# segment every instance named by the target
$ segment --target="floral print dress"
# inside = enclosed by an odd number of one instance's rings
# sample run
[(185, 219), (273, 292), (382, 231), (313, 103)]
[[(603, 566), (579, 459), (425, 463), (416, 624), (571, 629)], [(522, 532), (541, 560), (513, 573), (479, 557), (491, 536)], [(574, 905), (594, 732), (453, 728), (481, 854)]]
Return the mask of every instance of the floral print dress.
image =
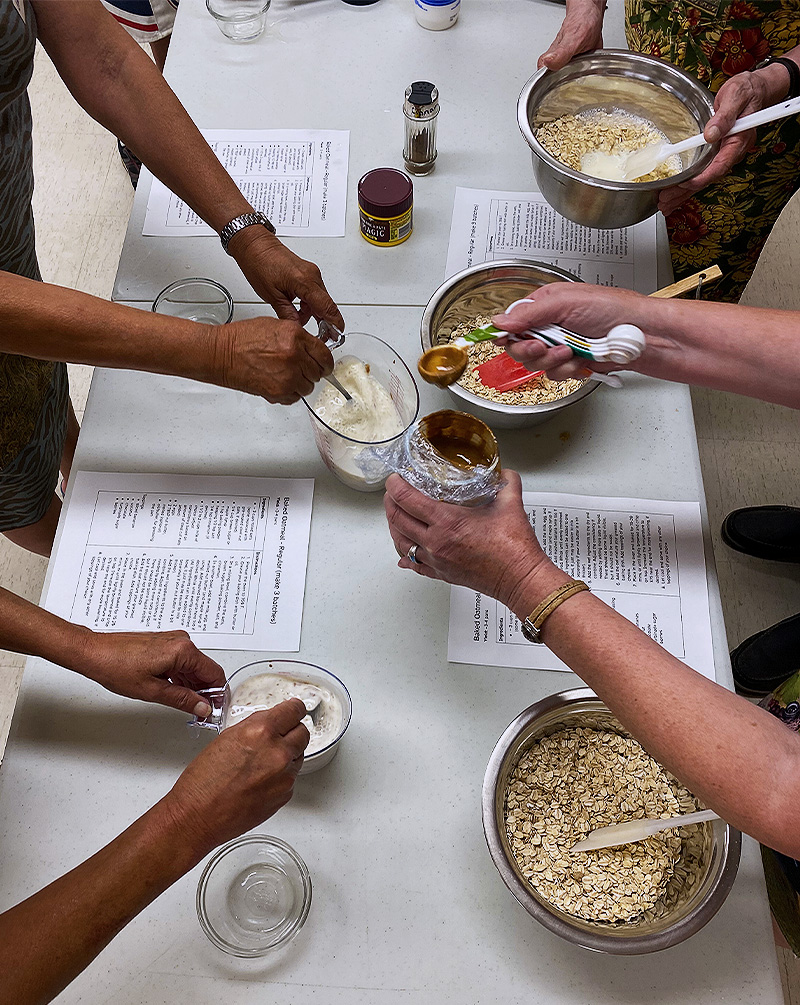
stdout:
[[(717, 262), (724, 277), (703, 292), (707, 299), (738, 302), (777, 216), (800, 185), (800, 118), (793, 117), (759, 127), (755, 148), (718, 183), (696, 194), (666, 219), (676, 280)], [(654, 2), (647, 0), (626, 0), (626, 34), (630, 49), (649, 54), (679, 66), (716, 93), (726, 80), (741, 72), (751, 70), (767, 56), (781, 56), (800, 43), (800, 0), (713, 0)]]

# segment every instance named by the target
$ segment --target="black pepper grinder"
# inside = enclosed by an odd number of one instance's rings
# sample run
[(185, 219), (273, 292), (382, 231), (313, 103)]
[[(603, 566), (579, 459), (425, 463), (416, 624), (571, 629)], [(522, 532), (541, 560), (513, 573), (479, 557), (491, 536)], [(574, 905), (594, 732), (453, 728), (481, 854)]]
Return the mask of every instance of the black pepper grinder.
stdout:
[(406, 88), (404, 106), (405, 127), (404, 160), (406, 170), (415, 175), (426, 175), (433, 171), (437, 155), (436, 142), (436, 132), (437, 118), (439, 111), (438, 90), (432, 83), (425, 81), (416, 81)]

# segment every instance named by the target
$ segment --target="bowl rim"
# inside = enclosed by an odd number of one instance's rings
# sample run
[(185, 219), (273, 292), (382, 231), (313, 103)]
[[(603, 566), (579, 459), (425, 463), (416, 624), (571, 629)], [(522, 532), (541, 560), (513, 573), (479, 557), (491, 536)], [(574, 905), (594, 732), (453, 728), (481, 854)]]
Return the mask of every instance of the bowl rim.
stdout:
[[(252, 661), (237, 668), (230, 676), (227, 682), (228, 686), (237, 673), (255, 666), (263, 666), (275, 664), (289, 664), (300, 667), (307, 667), (333, 679), (339, 685), (347, 699), (346, 708), (343, 708), (342, 726), (336, 737), (325, 746), (304, 757), (304, 763), (312, 762), (340, 742), (348, 728), (352, 718), (352, 699), (348, 688), (341, 679), (327, 669), (307, 661), (288, 659), (277, 657), (271, 658), (268, 657)], [(281, 676), (290, 676), (289, 670), (283, 673), (278, 669), (274, 669), (274, 674)]]
[(715, 915), (726, 899), (737, 875), (741, 849), (741, 833), (724, 821), (727, 851), (724, 862), (709, 887), (706, 897), (672, 927), (655, 933), (625, 937), (584, 931), (550, 912), (521, 880), (505, 855), (496, 810), (498, 785), (501, 771), (508, 758), (512, 743), (523, 730), (546, 712), (588, 702), (596, 702), (599, 709), (613, 713), (592, 689), (584, 686), (551, 694), (523, 710), (505, 729), (494, 747), (485, 772), (481, 796), (483, 830), (490, 856), (505, 885), (523, 908), (546, 928), (567, 941), (587, 949), (614, 955), (638, 955), (659, 951), (678, 944), (697, 932)]
[[(216, 849), (207, 862), (198, 881), (195, 900), (196, 912), (201, 929), (212, 944), (229, 955), (244, 959), (262, 957), (280, 948), (293, 939), (303, 927), (309, 914), (313, 893), (313, 886), (309, 870), (304, 860), (290, 844), (275, 836), (262, 833), (245, 833)], [(210, 877), (219, 864), (232, 852), (251, 844), (270, 847), (283, 853), (296, 869), (303, 891), (303, 900), (297, 916), (279, 940), (269, 945), (247, 948), (228, 941), (217, 930), (208, 915), (206, 908), (206, 898)]]
[[(719, 144), (705, 144), (696, 160), (684, 170), (673, 176), (648, 182), (628, 182), (597, 178), (569, 167), (549, 153), (537, 140), (528, 116), (528, 105), (533, 92), (540, 80), (548, 74), (552, 77), (562, 74), (566, 79), (570, 67), (574, 68), (583, 60), (610, 55), (628, 57), (635, 63), (665, 66), (677, 77), (682, 77), (708, 99), (710, 109), (713, 115), (713, 97), (705, 87), (684, 71), (665, 60), (642, 53), (633, 52), (629, 50), (604, 48), (577, 55), (558, 71), (550, 71), (546, 68), (539, 69), (526, 81), (520, 93), (517, 104), (517, 120), (519, 129), (531, 151), (551, 168), (560, 172), (570, 179), (590, 187), (606, 191), (623, 192), (654, 192), (685, 182), (698, 175), (709, 165), (719, 148)], [(654, 82), (650, 82), (655, 86), (661, 86)]]
[[(533, 259), (511, 258), (474, 264), (450, 276), (431, 294), (424, 309), (420, 325), (420, 341), (423, 352), (433, 344), (431, 338), (426, 345), (427, 334), (430, 328), (434, 311), (445, 294), (465, 278), (477, 274), (482, 270), (519, 266), (536, 268), (559, 277), (565, 281), (583, 283), (579, 277), (560, 267)], [(516, 405), (499, 402), (477, 395), (463, 387), (456, 382), (446, 388), (450, 393), (470, 404), (504, 414), (515, 415), (544, 414), (557, 411), (584, 398), (599, 387), (601, 382), (589, 377), (582, 387), (554, 401), (529, 405)]]

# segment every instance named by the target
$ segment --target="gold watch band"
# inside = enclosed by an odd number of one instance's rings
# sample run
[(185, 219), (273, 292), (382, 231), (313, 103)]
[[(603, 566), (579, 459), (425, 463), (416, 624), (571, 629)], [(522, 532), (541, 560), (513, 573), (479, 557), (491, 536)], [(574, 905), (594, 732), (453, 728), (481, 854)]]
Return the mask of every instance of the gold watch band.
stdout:
[(565, 601), (576, 594), (591, 589), (585, 582), (578, 580), (571, 580), (555, 590), (546, 597), (540, 603), (523, 622), (522, 632), (529, 641), (541, 644), (541, 628), (548, 617)]

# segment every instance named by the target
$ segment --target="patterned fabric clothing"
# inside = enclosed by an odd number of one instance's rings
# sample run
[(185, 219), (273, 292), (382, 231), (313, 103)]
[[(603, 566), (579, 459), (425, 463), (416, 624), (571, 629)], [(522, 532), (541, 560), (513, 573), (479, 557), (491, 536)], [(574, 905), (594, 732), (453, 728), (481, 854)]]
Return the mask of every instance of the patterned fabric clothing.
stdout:
[[(790, 948), (796, 957), (800, 957), (800, 862), (772, 850), (762, 845), (761, 849), (767, 889), (772, 913)], [(788, 679), (771, 694), (761, 701), (760, 705), (775, 716), (796, 733), (800, 733), (800, 671)]]
[[(696, 194), (666, 219), (676, 280), (717, 262), (724, 277), (703, 291), (705, 299), (738, 302), (778, 215), (800, 185), (800, 118), (793, 117), (758, 128), (756, 146), (718, 183)], [(691, 74), (715, 94), (730, 76), (752, 69), (765, 57), (782, 55), (800, 43), (800, 0), (626, 0), (626, 35), (630, 49), (668, 60)]]
[[(0, 531), (26, 526), (40, 520), (52, 501), (66, 430), (68, 391), (66, 365), (0, 353)], [(27, 89), (32, 73), (36, 34), (35, 14), (27, 0), (0, 0), (0, 269), (36, 280), (41, 280), (35, 252), (33, 216), (31, 206), (33, 187), (32, 154), (32, 125)]]
[(109, 10), (118, 22), (122, 24), (133, 38), (140, 42), (152, 42), (170, 35), (173, 27), (178, 0), (102, 0), (103, 5)]

